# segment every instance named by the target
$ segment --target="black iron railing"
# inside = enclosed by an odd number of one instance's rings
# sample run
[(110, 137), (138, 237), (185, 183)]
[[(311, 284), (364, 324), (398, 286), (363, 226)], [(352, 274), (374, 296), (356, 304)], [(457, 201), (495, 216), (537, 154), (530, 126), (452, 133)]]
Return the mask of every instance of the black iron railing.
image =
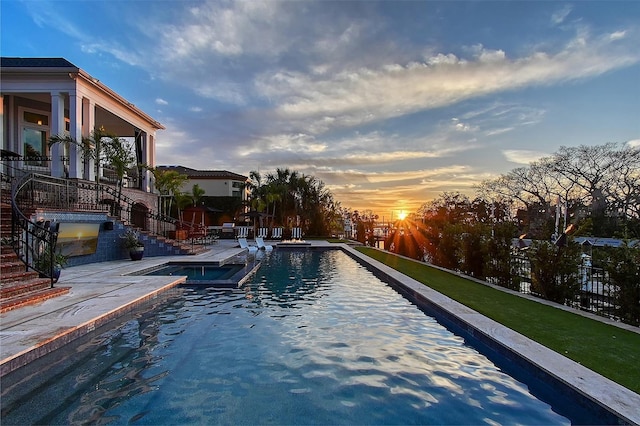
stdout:
[[(576, 272), (579, 278), (579, 287), (573, 299), (566, 302), (569, 306), (610, 318), (618, 319), (615, 313), (617, 307), (616, 302), (616, 293), (619, 289), (611, 282), (607, 273), (603, 268), (593, 266), (588, 262), (583, 262)], [(532, 286), (531, 267), (529, 259), (522, 251), (517, 251), (512, 254), (513, 270), (512, 281), (518, 282), (518, 291), (525, 294), (531, 294), (535, 296), (542, 297), (542, 295), (535, 292)]]
[[(49, 221), (34, 221), (30, 219), (31, 213), (37, 209), (45, 209), (67, 211), (101, 212), (113, 216), (127, 225), (139, 228), (152, 234), (165, 236), (167, 231), (174, 230), (178, 221), (172, 217), (142, 207), (115, 186), (83, 180), (58, 178), (34, 172), (25, 166), (26, 159), (3, 150), (0, 174), (3, 190), (11, 191), (12, 223), (10, 243), (21, 261), (25, 264), (26, 270), (32, 269), (47, 277), (51, 278), (53, 287), (56, 263), (57, 224)], [(188, 228), (190, 224), (182, 223), (181, 225)]]
[(56, 266), (55, 258), (58, 230), (48, 222), (33, 222), (25, 215), (16, 202), (19, 193), (23, 193), (24, 189), (30, 186), (32, 175), (5, 163), (3, 164), (2, 177), (2, 182), (10, 182), (11, 188), (12, 223), (10, 243), (18, 257), (24, 264), (27, 271), (31, 269), (50, 279), (52, 288), (55, 281), (54, 270)]

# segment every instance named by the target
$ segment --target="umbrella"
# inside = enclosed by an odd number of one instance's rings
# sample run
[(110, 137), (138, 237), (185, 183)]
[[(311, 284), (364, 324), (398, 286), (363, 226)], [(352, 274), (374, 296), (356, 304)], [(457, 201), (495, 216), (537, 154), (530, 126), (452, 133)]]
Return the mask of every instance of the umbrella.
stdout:
[[(203, 206), (196, 206), (196, 209), (201, 211), (201, 227), (204, 228), (205, 226), (205, 214), (208, 213), (218, 213), (223, 212), (223, 210), (217, 209), (215, 208), (202, 205)], [(194, 227), (195, 221), (195, 211), (192, 217), (192, 228)]]
[(250, 211), (245, 213), (241, 213), (240, 216), (243, 216), (251, 218), (253, 222), (254, 234), (255, 236), (256, 219), (255, 221), (256, 218), (261, 219), (272, 216), (268, 214), (256, 211)]
[(249, 211), (251, 212), (242, 213), (238, 216), (243, 216), (248, 217), (255, 221), (256, 218), (263, 218), (271, 216), (269, 214), (256, 211)]

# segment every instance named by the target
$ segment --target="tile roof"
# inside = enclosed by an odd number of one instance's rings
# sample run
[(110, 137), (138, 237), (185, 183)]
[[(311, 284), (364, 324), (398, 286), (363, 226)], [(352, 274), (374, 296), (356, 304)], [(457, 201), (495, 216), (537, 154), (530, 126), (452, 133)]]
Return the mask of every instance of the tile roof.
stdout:
[(245, 181), (249, 178), (239, 174), (224, 170), (198, 170), (190, 168), (183, 166), (175, 165), (168, 165), (166, 166), (157, 166), (157, 169), (166, 170), (172, 170), (176, 171), (181, 174), (187, 175), (191, 178), (202, 178), (225, 179), (231, 179)]
[(26, 67), (49, 68), (79, 68), (64, 58), (33, 58), (11, 57), (0, 57), (0, 67), (14, 67), (21, 68)]

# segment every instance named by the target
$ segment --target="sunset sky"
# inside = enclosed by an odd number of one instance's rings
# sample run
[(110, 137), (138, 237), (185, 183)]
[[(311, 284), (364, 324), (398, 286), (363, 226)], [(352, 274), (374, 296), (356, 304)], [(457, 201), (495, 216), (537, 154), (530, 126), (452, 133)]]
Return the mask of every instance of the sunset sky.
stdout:
[(157, 136), (157, 163), (228, 171), (248, 175), (252, 169), (265, 173), (287, 167), (322, 179), (345, 208), (369, 209), (386, 218), (413, 211), (445, 190), (473, 193), (472, 185), (554, 152), (560, 147), (623, 142), (640, 146), (640, 1), (383, 1), (127, 1), (1, 0), (1, 56), (63, 57), (92, 75), (167, 127)]

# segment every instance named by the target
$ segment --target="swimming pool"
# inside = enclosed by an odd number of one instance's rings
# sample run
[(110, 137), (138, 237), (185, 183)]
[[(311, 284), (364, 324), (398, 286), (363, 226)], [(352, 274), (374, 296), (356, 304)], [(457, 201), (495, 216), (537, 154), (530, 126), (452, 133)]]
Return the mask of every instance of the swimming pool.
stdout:
[[(531, 395), (526, 385), (512, 378), (458, 336), (447, 330), (342, 251), (312, 252), (273, 251), (256, 274), (241, 289), (220, 291), (210, 288), (182, 288), (178, 298), (153, 311), (141, 313), (125, 322), (122, 327), (100, 334), (76, 347), (47, 356), (38, 364), (15, 375), (15, 381), (9, 376), (3, 378), (3, 424), (54, 423), (107, 423), (184, 424), (196, 423), (307, 424), (463, 424), (476, 423), (501, 424), (566, 424), (573, 420), (557, 414), (565, 401), (561, 394), (553, 407)], [(53, 368), (46, 374), (39, 366), (48, 364)]]
[(189, 285), (209, 285), (217, 287), (236, 287), (244, 282), (247, 277), (259, 267), (259, 262), (249, 263), (234, 263), (221, 265), (217, 263), (205, 262), (170, 262), (147, 270), (136, 272), (135, 275), (154, 275), (183, 276), (187, 277), (185, 283)]

